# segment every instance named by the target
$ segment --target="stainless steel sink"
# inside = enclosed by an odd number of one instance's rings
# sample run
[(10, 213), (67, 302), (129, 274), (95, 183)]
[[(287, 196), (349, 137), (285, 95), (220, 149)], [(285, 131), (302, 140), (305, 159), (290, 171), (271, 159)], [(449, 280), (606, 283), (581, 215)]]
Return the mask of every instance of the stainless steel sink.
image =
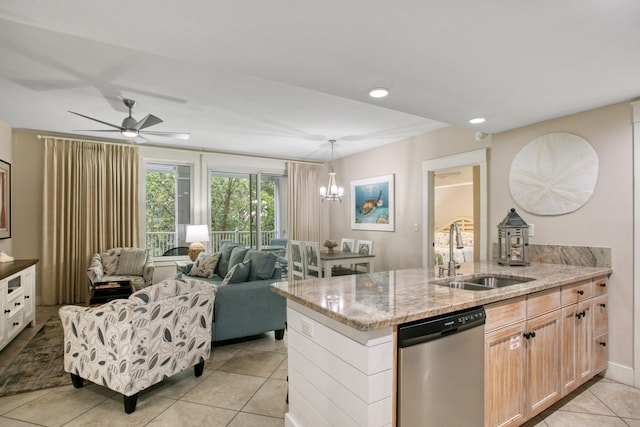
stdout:
[(483, 276), (472, 278), (466, 278), (462, 280), (453, 280), (449, 282), (442, 283), (439, 285), (447, 286), (451, 288), (478, 291), (482, 291), (505, 287), (528, 282), (534, 280), (533, 278), (519, 277), (507, 277), (492, 275), (488, 276)]

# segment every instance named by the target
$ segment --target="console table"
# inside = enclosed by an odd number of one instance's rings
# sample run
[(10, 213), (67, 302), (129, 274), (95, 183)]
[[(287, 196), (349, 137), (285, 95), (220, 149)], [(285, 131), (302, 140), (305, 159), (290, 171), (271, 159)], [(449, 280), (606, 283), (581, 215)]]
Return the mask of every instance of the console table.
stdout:
[(35, 324), (35, 292), (36, 274), (35, 265), (38, 261), (36, 258), (27, 260), (17, 260), (5, 263), (0, 263), (0, 309), (3, 313), (0, 317), (0, 350), (4, 347), (24, 329), (27, 325), (31, 327)]

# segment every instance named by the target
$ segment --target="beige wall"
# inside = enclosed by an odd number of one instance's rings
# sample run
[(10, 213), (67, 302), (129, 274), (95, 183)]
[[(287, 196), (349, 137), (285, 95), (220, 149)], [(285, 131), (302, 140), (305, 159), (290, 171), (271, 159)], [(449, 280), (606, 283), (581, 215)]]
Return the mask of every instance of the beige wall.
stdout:
[[(42, 214), (43, 210), (42, 201), (43, 187), (44, 149), (43, 140), (38, 140), (36, 132), (21, 130), (13, 130), (13, 138), (14, 168), (12, 169), (14, 181), (14, 193), (12, 212), (14, 241), (13, 246), (13, 256), (17, 258), (40, 259), (42, 248)], [(36, 265), (37, 272), (36, 301), (41, 301), (42, 289), (42, 283), (40, 271), (41, 264)]]
[[(372, 240), (374, 244), (374, 252), (381, 255), (375, 259), (375, 271), (379, 271), (422, 266), (422, 226), (423, 222), (422, 203), (423, 184), (422, 177), (422, 161), (480, 149), (488, 146), (492, 138), (487, 138), (480, 142), (476, 142), (473, 131), (454, 127), (447, 127), (438, 130), (337, 160), (334, 164), (339, 184), (344, 187), (346, 196), (342, 203), (323, 202), (323, 226), (320, 241), (327, 239), (339, 240), (344, 237)], [(379, 176), (395, 173), (395, 232), (352, 230), (350, 222), (350, 181)], [(414, 231), (414, 224), (418, 224), (419, 232)]]
[[(613, 273), (610, 280), (609, 299), (612, 309), (609, 314), (610, 359), (616, 369), (610, 373), (617, 378), (626, 377), (633, 366), (633, 230), (633, 167), (632, 108), (629, 103), (622, 103), (494, 135), (492, 139), (489, 184), (490, 193), (489, 212), (489, 224), (499, 224), (511, 207), (517, 207), (510, 194), (508, 186), (508, 178), (511, 161), (522, 147), (537, 136), (552, 132), (570, 132), (585, 138), (594, 147), (599, 159), (599, 174), (594, 194), (586, 204), (574, 212), (557, 216), (540, 216), (518, 210), (524, 220), (535, 225), (535, 236), (531, 238), (530, 243), (606, 247), (612, 249), (612, 263)], [(488, 241), (496, 241), (495, 237)]]

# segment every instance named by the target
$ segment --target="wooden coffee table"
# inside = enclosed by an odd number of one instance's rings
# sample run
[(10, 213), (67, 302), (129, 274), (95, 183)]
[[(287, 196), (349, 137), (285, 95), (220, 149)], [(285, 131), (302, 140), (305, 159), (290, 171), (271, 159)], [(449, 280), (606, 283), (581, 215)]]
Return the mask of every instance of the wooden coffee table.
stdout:
[(93, 306), (100, 305), (115, 299), (126, 298), (133, 293), (133, 289), (129, 280), (122, 280), (119, 281), (95, 282), (90, 288), (87, 305)]

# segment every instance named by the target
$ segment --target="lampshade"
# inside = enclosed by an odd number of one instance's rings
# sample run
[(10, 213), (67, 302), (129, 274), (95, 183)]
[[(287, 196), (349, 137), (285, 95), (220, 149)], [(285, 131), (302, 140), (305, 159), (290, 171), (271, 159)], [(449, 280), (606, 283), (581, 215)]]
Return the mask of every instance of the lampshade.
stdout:
[(208, 229), (207, 225), (187, 225), (186, 230), (186, 242), (204, 242), (209, 241), (209, 236)]

